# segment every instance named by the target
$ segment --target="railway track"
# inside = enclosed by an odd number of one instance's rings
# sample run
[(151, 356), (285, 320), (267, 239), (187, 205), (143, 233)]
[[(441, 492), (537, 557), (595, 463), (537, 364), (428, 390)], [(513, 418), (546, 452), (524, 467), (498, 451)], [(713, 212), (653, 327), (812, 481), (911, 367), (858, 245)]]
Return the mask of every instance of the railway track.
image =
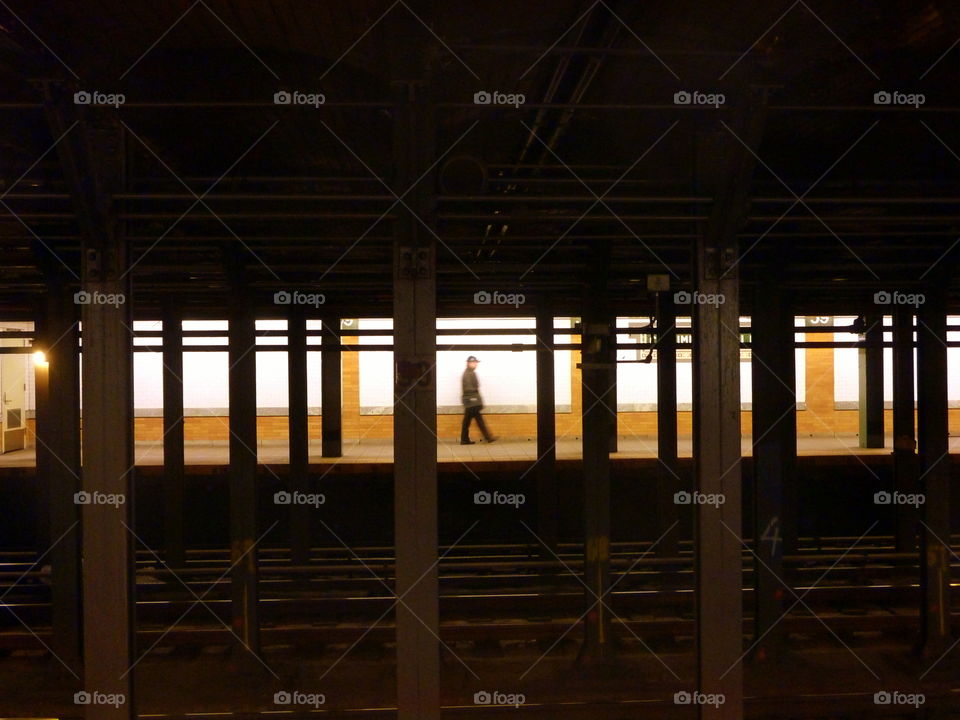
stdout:
[[(583, 568), (578, 546), (560, 546), (557, 558), (529, 546), (507, 545), (458, 546), (439, 565), (441, 636), (446, 642), (543, 641), (555, 639), (580, 623), (586, 597), (577, 575)], [(292, 566), (283, 548), (266, 548), (260, 555), (260, 615), (263, 643), (299, 646), (351, 643), (362, 637), (367, 643), (388, 643), (394, 640), (391, 547), (365, 547), (352, 552), (342, 548), (316, 548), (310, 565)], [(786, 631), (805, 634), (824, 632), (823, 621), (838, 633), (902, 634), (912, 632), (918, 623), (919, 573), (916, 553), (893, 553), (888, 538), (866, 538), (851, 551), (855, 538), (830, 538), (800, 543), (800, 551), (784, 558), (784, 577), (797, 594), (809, 591), (804, 600), (817, 616), (800, 607), (785, 619)], [(171, 571), (158, 564), (155, 556), (142, 551), (137, 558), (137, 638), (148, 647), (159, 640), (174, 646), (228, 645), (234, 640), (224, 625), (230, 623), (228, 556), (223, 550), (193, 550), (187, 566)], [(616, 616), (613, 632), (628, 642), (632, 635), (652, 640), (687, 637), (693, 633), (693, 557), (682, 549), (679, 558), (652, 557), (646, 543), (619, 543), (611, 548), (611, 569), (617, 584), (606, 602)], [(26, 650), (48, 641), (51, 608), (48, 571), (33, 569), (30, 553), (0, 553), (0, 606), (12, 611), (0, 615), (0, 651)], [(744, 599), (747, 609), (752, 606), (752, 556), (744, 550)], [(960, 605), (960, 587), (953, 587), (954, 606)], [(752, 631), (752, 619), (744, 619), (745, 635)]]

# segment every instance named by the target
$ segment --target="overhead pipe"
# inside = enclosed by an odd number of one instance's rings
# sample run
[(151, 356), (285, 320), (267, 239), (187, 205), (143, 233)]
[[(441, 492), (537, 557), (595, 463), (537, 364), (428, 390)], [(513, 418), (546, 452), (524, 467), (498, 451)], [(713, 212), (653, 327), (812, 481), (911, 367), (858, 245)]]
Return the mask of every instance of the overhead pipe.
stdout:
[[(206, 201), (272, 201), (337, 202), (345, 201), (366, 202), (393, 202), (394, 196), (385, 194), (360, 194), (342, 193), (309, 195), (305, 194), (249, 193), (213, 194), (205, 196)], [(442, 202), (502, 202), (526, 204), (555, 202), (559, 203), (596, 202), (592, 195), (540, 195), (532, 196), (505, 195), (501, 196), (481, 195), (440, 195), (436, 198)], [(960, 196), (920, 197), (843, 197), (832, 196), (828, 197), (805, 197), (802, 202), (809, 204), (960, 204)], [(624, 196), (605, 196), (604, 201), (622, 203), (658, 203), (685, 204), (696, 203), (709, 204), (714, 202), (714, 198), (705, 196)], [(127, 193), (114, 194), (112, 199), (129, 201), (144, 200), (194, 200), (195, 196), (188, 193)], [(8, 193), (4, 198), (15, 200), (68, 200), (72, 197), (67, 193), (23, 193)], [(750, 199), (752, 203), (776, 204), (797, 202), (795, 197), (770, 197), (763, 196)], [(540, 182), (535, 177), (529, 180)]]

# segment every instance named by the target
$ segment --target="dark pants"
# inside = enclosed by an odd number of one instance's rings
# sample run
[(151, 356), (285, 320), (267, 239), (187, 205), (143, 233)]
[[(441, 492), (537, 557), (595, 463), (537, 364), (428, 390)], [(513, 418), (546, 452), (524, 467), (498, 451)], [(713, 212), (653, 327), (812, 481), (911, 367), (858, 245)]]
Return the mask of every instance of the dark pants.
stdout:
[(471, 421), (475, 420), (485, 440), (489, 440), (491, 436), (486, 426), (481, 411), (482, 409), (479, 405), (474, 407), (465, 407), (464, 415), (462, 423), (461, 436), (461, 442), (465, 442), (469, 440), (469, 429)]

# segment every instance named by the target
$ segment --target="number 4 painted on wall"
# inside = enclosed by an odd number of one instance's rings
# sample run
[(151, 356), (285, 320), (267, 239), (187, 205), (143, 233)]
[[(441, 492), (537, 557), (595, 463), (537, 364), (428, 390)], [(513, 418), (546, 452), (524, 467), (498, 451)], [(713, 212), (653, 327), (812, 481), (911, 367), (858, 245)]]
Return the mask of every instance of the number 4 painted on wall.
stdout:
[(781, 542), (780, 531), (780, 520), (778, 516), (773, 516), (761, 536), (761, 542), (769, 542), (771, 545), (769, 555), (772, 558), (776, 552), (777, 543)]

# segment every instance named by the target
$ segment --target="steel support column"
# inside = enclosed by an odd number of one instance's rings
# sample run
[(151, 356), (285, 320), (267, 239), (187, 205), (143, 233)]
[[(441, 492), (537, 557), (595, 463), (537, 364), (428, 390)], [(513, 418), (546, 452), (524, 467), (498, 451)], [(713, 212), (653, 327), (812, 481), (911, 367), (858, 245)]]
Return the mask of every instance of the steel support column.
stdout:
[[(774, 282), (762, 282), (757, 288), (751, 325), (752, 363), (752, 415), (754, 490), (754, 551), (756, 555), (754, 573), (755, 643), (754, 658), (764, 660), (780, 654), (785, 635), (781, 620), (784, 609), (783, 555), (784, 551), (783, 527), (785, 514), (795, 510), (786, 506), (787, 488), (794, 483), (796, 472), (796, 414), (794, 320), (788, 301), (779, 285)], [(766, 277), (773, 278), (773, 272), (768, 272)]]
[[(50, 514), (44, 510), (49, 508), (51, 489), (42, 462), (52, 457), (56, 462), (56, 458), (48, 453), (46, 458), (43, 457), (42, 447), (37, 443), (36, 453), (37, 477), (35, 488), (34, 544), (38, 557), (50, 547), (52, 542)], [(49, 398), (47, 376), (42, 366), (35, 370), (35, 425), (39, 425), (39, 420), (46, 415)], [(47, 334), (46, 327), (49, 309), (45, 298), (40, 298), (34, 304), (34, 329), (37, 341), (42, 341)], [(0, 396), (0, 413), (2, 413), (4, 405)], [(0, 416), (0, 424), (6, 421)], [(26, 446), (27, 440), (25, 433), (24, 443)]]
[[(308, 380), (306, 317), (303, 305), (290, 304), (287, 322), (288, 400), (289, 491), (306, 494), (310, 492), (308, 406), (307, 384)], [(305, 565), (310, 561), (311, 548), (310, 506), (304, 503), (291, 503), (289, 517), (290, 525), (291, 558), (294, 565)]]
[(696, 578), (698, 690), (706, 694), (723, 694), (727, 702), (717, 707), (700, 705), (700, 717), (735, 720), (742, 717), (742, 666), (739, 661), (742, 650), (742, 553), (739, 343), (739, 306), (737, 269), (726, 262), (736, 260), (735, 248), (719, 246), (702, 238), (697, 245), (697, 290), (705, 296), (723, 297), (722, 304), (698, 303), (694, 305), (694, 487), (705, 501), (695, 504), (695, 568)]
[(920, 473), (925, 502), (922, 506), (921, 553), (921, 586), (922, 596), (921, 619), (923, 651), (929, 656), (938, 657), (950, 645), (950, 566), (951, 552), (946, 543), (950, 543), (950, 465), (948, 435), (946, 296), (945, 283), (927, 287), (925, 303), (918, 310), (917, 336), (918, 358), (918, 430)]
[[(440, 674), (438, 584), (436, 385), (436, 244), (432, 234), (425, 232), (420, 222), (405, 213), (395, 222), (396, 236), (394, 247), (394, 351), (395, 373), (394, 436), (396, 594), (405, 600), (396, 606), (398, 720), (440, 720), (439, 678)], [(405, 189), (415, 184), (407, 203), (429, 225), (435, 216), (434, 181), (428, 170), (434, 162), (434, 110), (426, 83), (410, 79), (396, 84), (397, 97), (394, 144), (398, 186)], [(400, 62), (398, 69), (410, 71), (418, 78), (416, 71)]]
[(536, 319), (536, 340), (537, 344), (536, 365), (537, 399), (537, 485), (538, 531), (541, 540), (551, 552), (555, 552), (558, 540), (556, 461), (556, 406), (555, 391), (554, 318), (549, 299), (543, 299), (537, 304)]
[(89, 706), (86, 720), (135, 718), (132, 675), (134, 636), (133, 536), (127, 528), (133, 526), (133, 348), (131, 329), (129, 283), (120, 277), (127, 265), (119, 243), (114, 248), (88, 249), (84, 256), (83, 289), (92, 297), (124, 297), (123, 305), (87, 303), (83, 307), (83, 499), (87, 501), (83, 506), (83, 616), (84, 686), (86, 692), (124, 697), (124, 704), (117, 708), (107, 705)]
[(246, 649), (259, 655), (258, 586), (257, 535), (257, 437), (255, 303), (242, 263), (238, 258), (228, 256), (227, 261), (231, 290), (231, 305), (228, 328), (229, 463), (231, 562), (231, 617), (233, 631)]
[[(917, 467), (915, 424), (914, 322), (913, 308), (898, 304), (894, 307), (893, 322), (893, 432), (894, 486), (896, 491), (906, 494), (916, 493)], [(896, 547), (898, 552), (914, 551), (917, 544), (917, 512), (909, 505), (899, 504), (894, 507), (896, 515)]]
[(38, 345), (47, 362), (35, 364), (36, 410), (36, 457), (38, 482), (46, 485), (50, 536), (55, 543), (50, 550), (51, 577), (52, 649), (62, 661), (79, 673), (82, 655), (80, 525), (80, 506), (75, 501), (75, 493), (80, 492), (80, 397), (77, 305), (73, 302), (73, 293), (62, 276), (49, 278), (44, 319)]
[(694, 295), (690, 298), (693, 321), (693, 448), (694, 488), (700, 495), (694, 506), (695, 597), (696, 605), (697, 689), (704, 694), (722, 694), (726, 701), (718, 706), (699, 704), (698, 717), (714, 720), (739, 720), (743, 715), (743, 639), (742, 554), (743, 550), (740, 392), (739, 271), (741, 258), (737, 238), (747, 216), (752, 174), (757, 158), (748, 148), (760, 146), (765, 119), (765, 91), (759, 90), (745, 103), (734, 108), (728, 125), (718, 131), (702, 131), (697, 137), (698, 186), (715, 196), (709, 222), (701, 226), (693, 251)]
[(617, 317), (614, 313), (609, 319), (611, 337), (608, 346), (608, 386), (604, 395), (604, 404), (610, 416), (609, 443), (609, 452), (614, 453), (618, 451), (619, 420), (618, 415), (618, 392), (617, 383), (618, 379), (617, 352), (616, 346), (617, 340)]
[[(131, 720), (136, 717), (133, 675), (135, 636), (133, 550), (134, 485), (133, 352), (128, 240), (124, 223), (119, 221), (110, 199), (125, 186), (125, 135), (110, 110), (89, 107), (79, 110), (70, 102), (71, 88), (49, 85), (45, 86), (48, 118), (54, 137), (67, 136), (56, 145), (83, 236), (81, 256), (81, 293), (75, 297), (80, 306), (83, 331), (82, 360), (82, 494), (76, 497), (82, 508), (82, 592), (84, 692), (114, 696), (117, 704), (91, 704), (85, 708), (85, 720)], [(68, 398), (74, 383), (73, 377), (53, 378), (54, 385), (63, 384)], [(51, 361), (65, 366), (57, 352), (64, 340), (52, 349)], [(67, 135), (68, 117), (74, 120), (73, 131)], [(71, 411), (61, 417), (70, 424)], [(68, 491), (73, 478), (64, 481)], [(70, 514), (64, 505), (57, 511)]]
[(321, 353), (321, 380), (322, 414), (321, 424), (322, 438), (322, 456), (327, 457), (342, 457), (343, 432), (342, 423), (342, 358), (340, 328), (340, 320), (336, 317), (323, 317), (323, 323)]
[(83, 254), (83, 289), (89, 302), (82, 305), (83, 350), (82, 393), (83, 522), (84, 691), (124, 697), (124, 703), (117, 708), (109, 705), (92, 705), (87, 708), (86, 720), (101, 720), (136, 717), (132, 676), (134, 632), (133, 534), (127, 529), (133, 527), (133, 372), (131, 303), (126, 244), (122, 238), (108, 235), (98, 247), (87, 246)]
[(184, 410), (183, 377), (183, 343), (182, 314), (177, 303), (170, 299), (164, 306), (162, 318), (163, 338), (163, 371), (162, 381), (163, 403), (164, 502), (165, 553), (166, 563), (173, 568), (184, 567), (186, 559), (184, 531), (185, 493)]
[(588, 661), (606, 659), (612, 654), (613, 646), (610, 630), (611, 620), (606, 596), (610, 583), (610, 437), (613, 428), (612, 417), (606, 402), (612, 391), (610, 383), (610, 344), (615, 335), (611, 332), (610, 316), (594, 292), (585, 299), (582, 333), (582, 403), (583, 407), (582, 432), (585, 543), (584, 580), (586, 591), (585, 639), (581, 656)]
[(676, 557), (679, 552), (679, 533), (675, 526), (678, 522), (678, 511), (674, 496), (680, 489), (678, 454), (676, 356), (676, 309), (672, 292), (658, 292), (657, 301), (656, 328), (657, 398), (657, 436), (658, 458), (657, 479), (658, 535), (661, 539), (657, 547), (659, 557)]
[(882, 345), (883, 337), (883, 315), (870, 314), (864, 317), (866, 329), (863, 338), (869, 345), (859, 349), (859, 445), (863, 448), (884, 448), (883, 351)]

